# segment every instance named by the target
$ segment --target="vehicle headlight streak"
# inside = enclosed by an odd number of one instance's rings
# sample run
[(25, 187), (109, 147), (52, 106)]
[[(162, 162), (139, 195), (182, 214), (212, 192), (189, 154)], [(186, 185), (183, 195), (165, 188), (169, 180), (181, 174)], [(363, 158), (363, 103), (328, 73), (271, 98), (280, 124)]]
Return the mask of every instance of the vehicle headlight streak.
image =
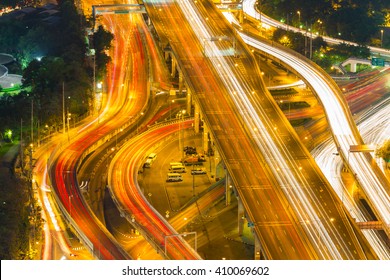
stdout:
[[(345, 206), (357, 222), (366, 222), (367, 220), (354, 202), (349, 192), (347, 192), (343, 183), (340, 177), (340, 171), (342, 167), (342, 160), (338, 157), (329, 157), (336, 149), (335, 143), (330, 139), (319, 148), (315, 148), (311, 153), (327, 178), (331, 183), (333, 187)], [(390, 137), (390, 121), (388, 115), (390, 100), (388, 99), (369, 109), (359, 118), (358, 123), (359, 129), (366, 142), (373, 143), (381, 143)], [(378, 236), (378, 232), (375, 230), (364, 230), (363, 233), (366, 237), (373, 248), (381, 259), (390, 259), (390, 249), (386, 243)]]
[(381, 183), (374, 172), (368, 159), (363, 155), (359, 153), (354, 155), (349, 155), (349, 150), (351, 145), (357, 145), (359, 142), (355, 137), (342, 107), (337, 98), (334, 94), (332, 89), (326, 84), (325, 78), (321, 79), (319, 73), (311, 66), (297, 59), (292, 55), (273, 48), (246, 35), (241, 33), (241, 36), (245, 42), (253, 47), (264, 50), (273, 56), (283, 61), (299, 72), (305, 80), (309, 81), (314, 88), (323, 105), (325, 111), (334, 136), (337, 140), (344, 157), (349, 159), (349, 165), (354, 173), (358, 175), (358, 179), (365, 192), (374, 206), (381, 219), (387, 227), (390, 225), (390, 197), (387, 191), (387, 186), (385, 182)]
[[(235, 103), (247, 125), (248, 128), (252, 128), (251, 133), (254, 140), (262, 152), (275, 177), (295, 210), (300, 219), (301, 224), (314, 243), (320, 248), (319, 252), (326, 259), (342, 259), (341, 250), (344, 256), (351, 256), (351, 252), (345, 251), (346, 247), (337, 230), (335, 230), (331, 224), (331, 218), (327, 215), (326, 211), (322, 209), (324, 220), (319, 217), (313, 208), (303, 189), (310, 189), (310, 185), (306, 181), (288, 150), (284, 145), (278, 135), (273, 130), (273, 135), (270, 135), (265, 125), (261, 121), (258, 114), (268, 123), (272, 123), (265, 112), (258, 106), (253, 107), (256, 102), (251, 103), (250, 98), (252, 90), (246, 85), (245, 89), (231, 69), (232, 62), (229, 63), (226, 58), (220, 55), (220, 51), (215, 42), (209, 41), (207, 53), (216, 70), (227, 88), (231, 97)], [(179, 1), (177, 2), (189, 21), (193, 23), (192, 27), (200, 43), (205, 38), (212, 38), (213, 35), (209, 33), (204, 25), (203, 21), (192, 6), (193, 3)], [(318, 201), (314, 194), (309, 194), (312, 201)], [(280, 152), (275, 142), (283, 148)], [(338, 249), (335, 244), (344, 244)], [(285, 161), (289, 158), (289, 164)]]
[[(314, 33), (309, 30), (286, 25), (287, 24), (271, 18), (266, 15), (262, 14), (260, 15), (255, 8), (255, 4), (256, 4), (258, 0), (243, 0), (243, 9), (244, 13), (256, 19), (261, 19), (262, 24), (266, 24), (277, 28), (284, 29), (300, 33), (306, 36), (310, 35), (313, 39), (318, 37), (318, 32)], [(332, 44), (346, 44), (356, 46), (358, 46), (358, 44), (354, 42), (348, 41), (342, 39), (338, 39), (326, 36), (321, 36), (325, 42)], [(369, 46), (370, 51), (386, 56), (390, 55), (390, 50), (382, 48), (375, 47)]]

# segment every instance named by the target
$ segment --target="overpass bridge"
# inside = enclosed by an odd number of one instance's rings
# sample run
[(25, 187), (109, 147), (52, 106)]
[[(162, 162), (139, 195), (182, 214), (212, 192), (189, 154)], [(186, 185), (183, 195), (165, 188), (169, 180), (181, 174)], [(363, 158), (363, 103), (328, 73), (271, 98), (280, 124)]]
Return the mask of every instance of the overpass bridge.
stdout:
[[(190, 19), (179, 14), (170, 14), (169, 9), (145, 1), (145, 7), (132, 5), (123, 10), (112, 7), (99, 7), (100, 13), (138, 13), (147, 11), (164, 46), (168, 46), (166, 54), (172, 61), (172, 76), (178, 71), (181, 85), (187, 87), (188, 112), (193, 104), (195, 108), (195, 130), (199, 129), (199, 122), (202, 117), (207, 125), (205, 135), (211, 135), (219, 148), (217, 152), (222, 157), (229, 172), (228, 178), (235, 186), (242, 202), (238, 216), (240, 221), (244, 211), (256, 234), (256, 257), (261, 250), (265, 258), (295, 259), (306, 258), (320, 259), (325, 258), (376, 258), (365, 241), (336, 202), (331, 208), (338, 223), (338, 227), (342, 226), (347, 234), (345, 242), (353, 241), (352, 249), (357, 255), (349, 255), (348, 250), (339, 254), (325, 251), (329, 251), (335, 235), (329, 238), (329, 232), (332, 231), (334, 218), (325, 217), (316, 209), (311, 209), (313, 216), (308, 219), (302, 219), (302, 213), (297, 211), (299, 198), (285, 195), (305, 181), (302, 177), (308, 178), (320, 193), (324, 191), (328, 201), (335, 201), (336, 196), (332, 192), (322, 174), (318, 170), (291, 127), (277, 108), (261, 81), (258, 69), (245, 45), (221, 17), (215, 6), (202, 6), (203, 14), (207, 19), (212, 18), (214, 25), (202, 26), (213, 31), (211, 36), (203, 37), (202, 41), (198, 38), (198, 42), (192, 40), (202, 55), (190, 58), (179, 48), (185, 45), (185, 35), (179, 41), (172, 26), (180, 30), (177, 24), (178, 19), (186, 21)], [(230, 62), (229, 68), (235, 69), (231, 72), (243, 79), (237, 83), (250, 84), (256, 109), (266, 119), (270, 114), (272, 124), (264, 124), (263, 131), (279, 130), (273, 132), (271, 141), (279, 142), (282, 150), (285, 141), (289, 142), (288, 148), (296, 147), (298, 153), (291, 156), (287, 166), (282, 169), (272, 164), (280, 160), (274, 155), (265, 155), (263, 151), (259, 151), (258, 136), (251, 134), (251, 129), (257, 131), (257, 127), (251, 128), (247, 123), (249, 119), (242, 114), (250, 115), (248, 107), (233, 108), (238, 101), (234, 97), (226, 98), (229, 107), (210, 106), (205, 99), (210, 98), (201, 83), (195, 86), (203, 78), (214, 78), (218, 75), (225, 83), (224, 94), (218, 96), (222, 97), (232, 90), (226, 83), (227, 72), (217, 71), (221, 64), (212, 64), (220, 57), (226, 57)], [(266, 216), (272, 216), (266, 208), (270, 206), (263, 201), (256, 200), (257, 205), (253, 202), (252, 195), (259, 197), (265, 196), (274, 198), (268, 200), (268, 204), (274, 204), (271, 210), (276, 217), (268, 221)], [(299, 178), (300, 183), (285, 182), (281, 184), (280, 174), (285, 172)], [(245, 143), (245, 150), (232, 149), (238, 154), (233, 157), (225, 151), (240, 143), (228, 143), (236, 141)], [(252, 169), (254, 177), (249, 180), (240, 179), (242, 171)], [(288, 230), (290, 239), (274, 240), (277, 232), (286, 234)], [(188, 70), (194, 67), (199, 67), (205, 70), (199, 78), (199, 72), (193, 77), (194, 71)], [(227, 124), (220, 120), (225, 117), (232, 121)], [(186, 32), (190, 34), (192, 28), (188, 24)], [(228, 125), (235, 122), (237, 126), (233, 129)], [(164, 4), (175, 6), (170, 0)], [(282, 250), (287, 247), (292, 247), (289, 252)], [(215, 78), (215, 83), (220, 85), (221, 81)], [(280, 254), (276, 250), (270, 247), (279, 248)], [(305, 175), (301, 172), (305, 165)], [(263, 210), (257, 210), (258, 204)], [(161, 16), (163, 11), (168, 15)], [(218, 51), (214, 49), (218, 43)], [(218, 91), (214, 86), (214, 94)], [(359, 242), (364, 248), (362, 252)], [(204, 73), (210, 73), (209, 77)], [(261, 218), (261, 213), (265, 218)]]
[[(245, 211), (245, 215), (253, 226), (257, 239), (256, 250), (261, 250), (265, 258), (288, 259), (311, 258), (315, 259), (330, 258), (353, 259), (376, 258), (366, 240), (342, 208), (336, 196), (309, 154), (300, 142), (294, 131), (278, 108), (262, 82), (258, 68), (252, 54), (211, 2), (181, 3), (169, 1), (158, 3), (151, 1), (144, 1), (146, 10), (163, 46), (169, 46), (169, 53), (165, 54), (172, 59), (172, 75), (179, 74), (179, 79), (187, 89), (188, 107), (194, 102), (195, 130), (197, 130), (197, 120), (203, 119), (206, 124), (206, 133), (210, 134), (217, 145), (220, 156), (223, 160), (229, 173), (229, 178), (236, 188)], [(323, 202), (317, 201), (317, 194), (326, 202), (327, 208), (331, 208), (332, 217), (325, 214), (322, 209)], [(338, 240), (339, 230), (335, 233), (334, 220), (346, 237)], [(231, 40), (207, 40), (211, 38), (224, 36)], [(306, 214), (302, 209), (308, 210), (312, 216), (302, 219)], [(340, 249), (333, 248), (334, 243), (351, 245), (342, 245)], [(232, 56), (226, 54), (233, 49)], [(274, 148), (274, 153), (266, 153)], [(285, 236), (289, 231), (289, 237)], [(356, 254), (350, 254), (353, 250)]]

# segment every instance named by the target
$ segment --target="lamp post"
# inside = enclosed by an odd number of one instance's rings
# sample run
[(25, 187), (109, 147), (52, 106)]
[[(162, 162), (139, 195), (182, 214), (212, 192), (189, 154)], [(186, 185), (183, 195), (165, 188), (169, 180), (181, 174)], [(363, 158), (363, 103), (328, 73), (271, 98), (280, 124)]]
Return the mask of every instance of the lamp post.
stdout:
[(137, 120), (137, 133), (138, 135), (139, 122), (140, 118), (145, 114), (142, 112), (141, 112)]
[(381, 49), (383, 46), (383, 38), (384, 30), (382, 29), (380, 30), (381, 34)]
[(174, 104), (175, 100), (173, 99), (170, 104), (170, 111), (169, 109), (170, 113), (170, 121), (172, 118), (172, 104)]
[[(291, 102), (288, 102), (288, 112), (287, 119), (290, 115), (291, 107)], [(282, 105), (284, 101), (282, 100), (280, 102)]]
[(72, 209), (71, 198), (73, 198), (73, 194), (68, 196), (69, 202), (69, 208), (70, 218), (72, 218)]
[(193, 198), (194, 196), (195, 198), (195, 178), (194, 167), (194, 163), (192, 163), (192, 178), (193, 176), (192, 180), (193, 178), (192, 183)]
[(115, 143), (116, 141), (115, 148), (119, 147), (118, 146), (118, 133), (121, 133), (123, 130), (123, 128), (120, 128), (118, 132), (115, 133), (115, 138), (116, 136)]
[(297, 12), (299, 20), (298, 21), (298, 25), (300, 29), (301, 16), (301, 12), (298, 10)]
[(179, 119), (179, 149), (183, 154), (184, 150), (183, 152), (184, 140), (184, 134), (183, 136), (183, 140), (181, 139), (182, 129), (182, 123), (184, 120), (184, 116), (186, 112), (186, 110), (182, 110), (178, 115)]

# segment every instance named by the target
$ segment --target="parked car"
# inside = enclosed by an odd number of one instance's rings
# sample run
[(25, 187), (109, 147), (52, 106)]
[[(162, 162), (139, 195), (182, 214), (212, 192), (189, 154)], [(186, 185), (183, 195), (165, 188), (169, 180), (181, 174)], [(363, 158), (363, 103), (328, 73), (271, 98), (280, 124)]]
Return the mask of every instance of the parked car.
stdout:
[(197, 156), (190, 156), (182, 159), (182, 163), (185, 165), (201, 165), (203, 164), (199, 157)]
[(196, 148), (191, 146), (185, 146), (183, 150), (186, 154), (186, 155), (190, 155), (195, 154), (197, 153)]
[(196, 169), (191, 170), (191, 175), (197, 175), (206, 174), (206, 171), (204, 169), (198, 168)]

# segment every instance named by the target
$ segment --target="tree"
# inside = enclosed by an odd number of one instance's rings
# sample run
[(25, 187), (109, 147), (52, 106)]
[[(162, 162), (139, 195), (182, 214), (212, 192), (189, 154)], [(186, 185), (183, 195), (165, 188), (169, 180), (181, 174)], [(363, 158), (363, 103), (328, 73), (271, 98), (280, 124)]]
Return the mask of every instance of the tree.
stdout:
[(100, 25), (95, 33), (94, 32), (93, 39), (93, 45), (95, 50), (96, 68), (96, 72), (98, 77), (103, 75), (106, 68), (107, 63), (111, 62), (109, 56), (104, 52), (107, 50), (111, 47), (111, 43), (114, 37), (113, 36), (110, 32), (106, 31), (103, 26)]
[(386, 162), (390, 162), (390, 139), (389, 139), (384, 142), (384, 143), (376, 152), (376, 156), (383, 158)]

